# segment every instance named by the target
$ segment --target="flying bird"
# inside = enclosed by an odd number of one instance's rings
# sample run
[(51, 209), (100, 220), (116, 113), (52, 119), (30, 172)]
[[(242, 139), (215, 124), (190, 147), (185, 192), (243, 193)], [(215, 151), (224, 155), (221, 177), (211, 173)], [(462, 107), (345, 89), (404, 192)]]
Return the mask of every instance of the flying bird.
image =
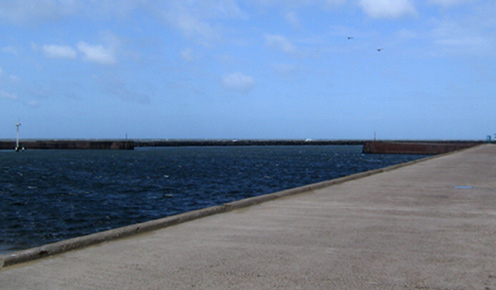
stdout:
[(349, 36), (346, 38), (349, 40), (353, 39), (353, 37)]
[(380, 52), (384, 49), (382, 48), (378, 48), (377, 51)]

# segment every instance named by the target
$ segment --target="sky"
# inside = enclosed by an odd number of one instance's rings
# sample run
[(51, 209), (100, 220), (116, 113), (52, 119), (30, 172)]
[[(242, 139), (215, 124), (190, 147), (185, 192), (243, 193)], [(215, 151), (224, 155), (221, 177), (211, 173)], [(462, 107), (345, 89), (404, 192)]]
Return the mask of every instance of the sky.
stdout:
[(15, 123), (20, 122), (20, 137), (34, 139), (124, 139), (160, 138), (167, 139), (374, 139), (484, 139), (496, 136), (496, 0), (161, 0), (0, 0), (0, 139), (15, 139)]

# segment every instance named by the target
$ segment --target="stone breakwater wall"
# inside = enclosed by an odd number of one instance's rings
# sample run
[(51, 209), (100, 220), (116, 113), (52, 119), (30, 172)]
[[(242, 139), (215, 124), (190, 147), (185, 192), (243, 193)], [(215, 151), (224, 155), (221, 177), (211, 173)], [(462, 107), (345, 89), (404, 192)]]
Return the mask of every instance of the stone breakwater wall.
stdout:
[[(28, 150), (31, 149), (86, 149), (109, 150), (133, 150), (135, 146), (133, 141), (105, 140), (24, 140), (20, 140), (20, 147)], [(15, 141), (0, 141), (0, 149), (8, 149), (13, 150), (15, 147)]]
[[(101, 149), (132, 150), (136, 147), (173, 147), (196, 146), (266, 146), (270, 145), (275, 146), (293, 145), (297, 146), (302, 145), (363, 145), (365, 140), (299, 140), (208, 140), (195, 140), (141, 139), (135, 140), (20, 140), (20, 146), (26, 149)], [(0, 140), (0, 150), (13, 150), (15, 147), (15, 141), (11, 140)]]
[(415, 154), (428, 155), (441, 154), (472, 147), (483, 143), (482, 142), (470, 141), (471, 142), (459, 141), (431, 142), (396, 142), (374, 141), (369, 141), (364, 143), (363, 148), (363, 153), (382, 154)]
[[(146, 139), (124, 140), (60, 140), (20, 140), (20, 146), (26, 149), (87, 149), (110, 150), (132, 150), (136, 147), (171, 147), (194, 146), (291, 146), (314, 145), (363, 145), (363, 153), (392, 154), (440, 154), (471, 147), (485, 142), (482, 141), (404, 141), (400, 140), (382, 141), (356, 140), (313, 140), (309, 139), (293, 140), (276, 140), (272, 139), (262, 140), (236, 140), (191, 140), (169, 139)], [(13, 150), (15, 147), (15, 140), (0, 140), (0, 150)]]
[(193, 146), (265, 146), (271, 145), (273, 146), (296, 145), (362, 145), (367, 141), (363, 140), (312, 140), (308, 139), (296, 140), (152, 140), (147, 139), (143, 140), (135, 140), (135, 147), (170, 147)]

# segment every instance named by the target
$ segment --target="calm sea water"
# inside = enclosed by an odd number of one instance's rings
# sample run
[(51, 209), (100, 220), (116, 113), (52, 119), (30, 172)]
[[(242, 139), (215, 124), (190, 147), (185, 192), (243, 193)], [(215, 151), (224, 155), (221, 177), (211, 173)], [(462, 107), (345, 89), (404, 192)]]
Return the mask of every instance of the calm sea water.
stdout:
[(0, 253), (27, 248), (135, 223), (146, 221), (245, 198), (269, 193), (417, 159), (425, 156), (411, 155), (370, 155), (361, 153), (362, 146), (250, 146), (246, 147), (198, 147), (138, 148), (133, 151), (49, 150), (29, 150), (24, 152), (0, 151)]

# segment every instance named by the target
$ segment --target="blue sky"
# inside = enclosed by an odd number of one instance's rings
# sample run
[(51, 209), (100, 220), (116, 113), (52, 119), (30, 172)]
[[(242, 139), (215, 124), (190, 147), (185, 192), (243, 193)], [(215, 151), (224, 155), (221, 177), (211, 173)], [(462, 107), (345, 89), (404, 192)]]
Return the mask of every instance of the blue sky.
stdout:
[(375, 131), (378, 139), (483, 139), (496, 133), (496, 0), (230, 0), (174, 1), (142, 0), (0, 0), (0, 139), (15, 138), (15, 123), (21, 121), (21, 138), (127, 138), (250, 139), (372, 139)]

